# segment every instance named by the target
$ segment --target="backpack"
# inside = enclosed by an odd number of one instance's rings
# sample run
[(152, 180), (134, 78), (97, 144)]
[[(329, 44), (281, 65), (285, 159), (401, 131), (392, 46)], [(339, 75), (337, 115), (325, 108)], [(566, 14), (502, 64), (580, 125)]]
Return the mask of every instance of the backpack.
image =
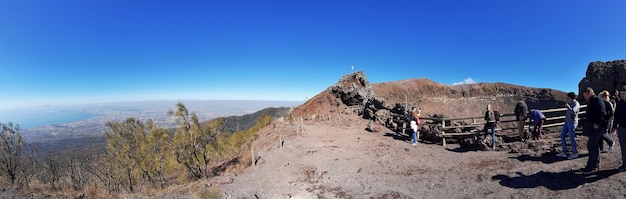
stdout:
[(605, 104), (605, 116), (604, 121), (610, 121), (613, 116), (614, 112), (613, 105), (611, 102), (605, 100), (604, 102)]
[(495, 117), (495, 121), (498, 122), (500, 121), (500, 118), (501, 114), (497, 111), (493, 111)]

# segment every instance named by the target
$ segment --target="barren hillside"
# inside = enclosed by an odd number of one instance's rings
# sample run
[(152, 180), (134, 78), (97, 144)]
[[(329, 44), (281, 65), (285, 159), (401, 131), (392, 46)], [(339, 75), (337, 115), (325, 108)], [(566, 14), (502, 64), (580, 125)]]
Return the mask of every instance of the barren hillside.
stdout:
[[(574, 160), (556, 157), (555, 152), (547, 151), (510, 152), (503, 148), (495, 151), (477, 152), (464, 150), (457, 145), (442, 146), (424, 141), (413, 148), (406, 137), (385, 130), (374, 133), (363, 130), (368, 122), (355, 115), (347, 115), (329, 121), (305, 122), (303, 132), (298, 131), (299, 125), (282, 122), (278, 122), (260, 132), (258, 140), (253, 143), (257, 165), (246, 169), (239, 173), (233, 172), (214, 179), (208, 183), (218, 186), (221, 197), (228, 198), (617, 198), (626, 196), (624, 174), (614, 171), (620, 164), (618, 148), (602, 155), (603, 160), (602, 171), (586, 175), (573, 172), (572, 168), (580, 168), (585, 165), (587, 151), (581, 148), (582, 156)], [(524, 143), (530, 145), (558, 146), (558, 139), (551, 139)], [(282, 136), (283, 148), (278, 142)], [(381, 125), (373, 128), (385, 129)]]

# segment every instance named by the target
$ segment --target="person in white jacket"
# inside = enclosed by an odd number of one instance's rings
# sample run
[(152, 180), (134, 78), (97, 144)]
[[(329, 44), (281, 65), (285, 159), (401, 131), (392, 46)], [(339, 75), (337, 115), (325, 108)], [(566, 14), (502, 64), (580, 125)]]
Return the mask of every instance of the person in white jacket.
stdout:
[(421, 125), (421, 123), (419, 119), (419, 117), (421, 114), (421, 109), (418, 110), (417, 108), (413, 107), (412, 110), (410, 126), (413, 132), (412, 133), (413, 140), (412, 145), (414, 146), (417, 144), (419, 136), (419, 129)]
[[(578, 157), (577, 145), (575, 138), (575, 129), (578, 124), (578, 115), (580, 108), (580, 104), (576, 99), (577, 95), (573, 91), (567, 94), (569, 100), (566, 104), (567, 109), (565, 115), (565, 120), (560, 137), (561, 137), (562, 152), (556, 155), (559, 157), (567, 157), (570, 159), (574, 159)], [(565, 151), (567, 151), (566, 138), (568, 134), (572, 148), (572, 154), (568, 157)]]

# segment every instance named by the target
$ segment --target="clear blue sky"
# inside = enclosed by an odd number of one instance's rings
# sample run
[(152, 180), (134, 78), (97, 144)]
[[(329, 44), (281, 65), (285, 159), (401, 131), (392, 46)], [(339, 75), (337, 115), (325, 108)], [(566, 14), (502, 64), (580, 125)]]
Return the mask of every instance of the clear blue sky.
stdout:
[(371, 82), (392, 81), (413, 78), (428, 78), (441, 83), (451, 84), (471, 78), (474, 82), (500, 82), (577, 92), (577, 85), (584, 75), (589, 62), (626, 59), (626, 0), (592, 1), (587, 0), (549, 1), (511, 1), (507, 0), (441, 1), (255, 1), (127, 1), (1, 0), (0, 7), (0, 108), (64, 104), (165, 99), (228, 99), (301, 100), (313, 96), (333, 84), (343, 75), (351, 72), (351, 66), (365, 72)]

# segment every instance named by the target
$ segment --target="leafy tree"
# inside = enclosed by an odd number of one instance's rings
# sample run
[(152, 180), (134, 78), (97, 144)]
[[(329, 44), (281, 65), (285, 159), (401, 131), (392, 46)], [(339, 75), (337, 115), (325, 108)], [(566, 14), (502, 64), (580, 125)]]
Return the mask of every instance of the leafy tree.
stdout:
[(167, 114), (171, 117), (175, 117), (178, 127), (173, 137), (173, 149), (176, 160), (179, 163), (187, 170), (191, 177), (198, 179), (204, 177), (208, 177), (211, 175), (209, 165), (213, 157), (210, 152), (215, 151), (212, 147), (206, 147), (215, 145), (216, 138), (219, 133), (218, 129), (222, 125), (218, 122), (211, 122), (201, 125), (197, 116), (194, 112), (190, 114), (186, 107), (181, 103), (176, 103), (177, 111), (169, 110)]
[(110, 167), (110, 176), (113, 177), (113, 182), (119, 187), (126, 187), (131, 194), (135, 191), (135, 186), (137, 183), (137, 177), (139, 174), (139, 169), (138, 167), (145, 157), (141, 153), (141, 151), (136, 149), (135, 147), (141, 146), (141, 142), (147, 138), (147, 129), (141, 121), (135, 118), (131, 117), (122, 122), (110, 122), (106, 124), (111, 130), (105, 134), (107, 141), (107, 153), (104, 159), (107, 164), (106, 165)]
[(165, 174), (167, 170), (173, 167), (168, 159), (172, 157), (170, 153), (172, 147), (170, 137), (166, 130), (157, 126), (151, 119), (146, 123), (146, 128), (149, 129), (149, 134), (147, 135), (147, 139), (142, 142), (139, 148), (144, 157), (140, 164), (140, 168), (144, 178), (155, 188), (165, 188), (166, 184)]

